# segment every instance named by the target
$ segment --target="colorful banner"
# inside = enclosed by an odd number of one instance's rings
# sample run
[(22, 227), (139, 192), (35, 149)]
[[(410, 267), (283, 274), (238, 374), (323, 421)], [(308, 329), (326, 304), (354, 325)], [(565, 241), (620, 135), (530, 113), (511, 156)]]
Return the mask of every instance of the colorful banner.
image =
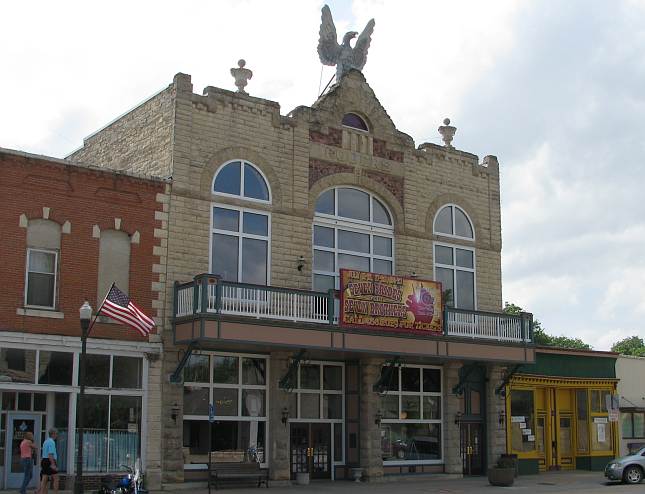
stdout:
[(442, 293), (441, 283), (432, 281), (351, 270), (340, 269), (341, 302), (340, 321), (341, 326), (373, 328), (392, 330), (415, 330), (441, 334), (443, 330)]

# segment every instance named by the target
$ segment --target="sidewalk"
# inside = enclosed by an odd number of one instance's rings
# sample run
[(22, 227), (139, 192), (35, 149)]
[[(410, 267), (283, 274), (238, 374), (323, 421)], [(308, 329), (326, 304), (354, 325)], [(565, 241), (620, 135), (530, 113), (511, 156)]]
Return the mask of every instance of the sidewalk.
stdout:
[[(469, 493), (490, 494), (515, 491), (528, 494), (544, 493), (553, 494), (576, 492), (583, 493), (596, 493), (617, 494), (630, 493), (635, 494), (644, 492), (645, 484), (633, 486), (606, 482), (602, 472), (551, 472), (538, 475), (521, 476), (517, 478), (514, 485), (510, 487), (494, 487), (489, 485), (486, 477), (475, 477), (457, 478), (449, 476), (437, 475), (414, 477), (387, 477), (384, 482), (374, 483), (357, 483), (349, 481), (314, 481), (308, 486), (272, 486), (269, 491), (263, 488), (240, 486), (234, 483), (221, 484), (219, 491), (212, 489), (211, 493), (220, 492), (224, 494), (246, 494), (267, 492), (271, 494), (317, 494), (321, 493), (342, 494), (396, 494), (400, 493), (411, 494), (465, 494)], [(154, 491), (150, 494), (186, 493), (195, 494), (209, 494), (203, 483), (195, 484), (185, 483), (174, 490)]]

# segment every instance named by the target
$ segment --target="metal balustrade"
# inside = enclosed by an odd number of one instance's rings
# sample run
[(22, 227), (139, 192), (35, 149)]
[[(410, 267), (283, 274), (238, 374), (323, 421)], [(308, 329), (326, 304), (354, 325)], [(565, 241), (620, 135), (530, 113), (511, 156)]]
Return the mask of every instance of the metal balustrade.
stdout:
[[(224, 281), (213, 275), (200, 275), (192, 282), (175, 285), (175, 318), (179, 318), (204, 314), (217, 314), (248, 317), (263, 319), (333, 325), (338, 324), (339, 301), (334, 289), (326, 293)], [(444, 314), (444, 335), (464, 338), (493, 340), (517, 343), (531, 342), (532, 338), (530, 314), (518, 315), (467, 310), (446, 307)]]

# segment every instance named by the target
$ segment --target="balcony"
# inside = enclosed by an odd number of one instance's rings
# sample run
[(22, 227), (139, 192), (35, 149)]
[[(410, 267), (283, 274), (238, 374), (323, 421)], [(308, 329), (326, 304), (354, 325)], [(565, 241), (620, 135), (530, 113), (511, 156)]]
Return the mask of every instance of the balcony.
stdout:
[[(196, 277), (194, 281), (181, 284), (176, 282), (174, 293), (174, 315), (175, 329), (181, 323), (193, 320), (220, 318), (224, 316), (245, 320), (245, 322), (273, 326), (282, 321), (290, 325), (316, 326), (321, 329), (352, 331), (338, 326), (339, 301), (334, 289), (326, 293), (224, 281), (213, 275), (204, 274)], [(484, 341), (526, 345), (532, 341), (531, 314), (516, 315), (468, 310), (445, 307), (443, 336), (453, 339)], [(199, 333), (192, 324), (189, 334), (178, 338), (176, 330), (176, 341), (197, 340), (203, 332)], [(373, 335), (387, 335), (388, 331), (374, 329)]]

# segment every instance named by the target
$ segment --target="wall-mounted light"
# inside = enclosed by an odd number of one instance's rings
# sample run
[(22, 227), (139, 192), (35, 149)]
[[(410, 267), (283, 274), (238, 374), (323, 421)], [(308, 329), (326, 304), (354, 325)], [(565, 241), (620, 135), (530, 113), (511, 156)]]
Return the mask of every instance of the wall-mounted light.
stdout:
[(462, 412), (457, 412), (455, 416), (455, 424), (459, 425), (461, 422), (462, 416), (463, 416)]
[(380, 426), (383, 416), (382, 412), (380, 410), (376, 412), (374, 421), (375, 425)]
[(286, 407), (285, 406), (282, 410), (282, 414), (281, 419), (282, 423), (286, 426), (287, 422), (289, 418), (289, 409)]
[(179, 406), (176, 402), (172, 405), (171, 410), (171, 418), (176, 424), (176, 421), (180, 411), (180, 407)]
[(498, 422), (500, 426), (503, 426), (505, 422), (505, 412), (500, 410), (498, 418)]
[(305, 259), (303, 255), (299, 256), (298, 261), (297, 267), (298, 271), (302, 271), (304, 267), (305, 263)]
[(418, 278), (418, 273), (417, 275), (416, 271), (412, 271), (409, 276), (409, 277), (414, 279)]

